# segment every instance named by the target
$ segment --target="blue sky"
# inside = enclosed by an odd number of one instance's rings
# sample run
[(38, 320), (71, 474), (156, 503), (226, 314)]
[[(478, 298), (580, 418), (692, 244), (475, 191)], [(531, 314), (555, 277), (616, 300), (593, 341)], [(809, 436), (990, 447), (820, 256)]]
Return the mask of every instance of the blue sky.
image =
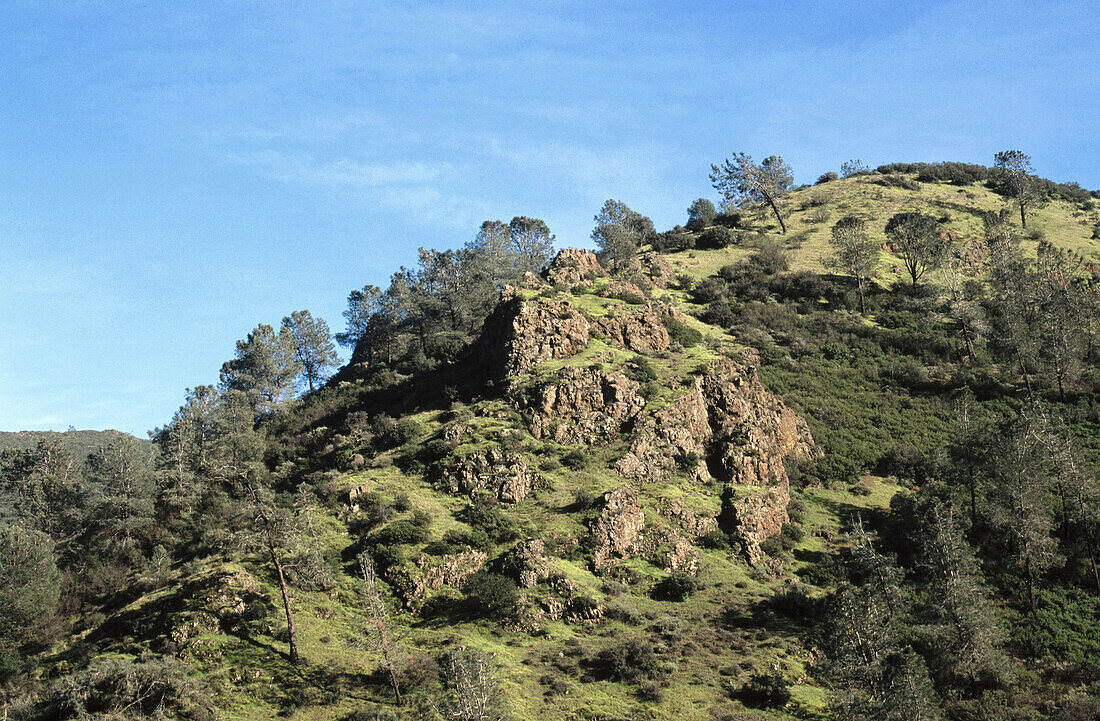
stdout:
[(306, 307), (339, 330), (347, 292), (368, 282), (383, 285), (398, 265), (414, 263), (417, 247), (455, 247), (469, 240), (483, 219), (530, 215), (546, 219), (561, 245), (587, 245), (593, 216), (607, 197), (621, 199), (665, 228), (685, 221), (685, 208), (697, 196), (712, 196), (708, 167), (736, 151), (784, 156), (804, 183), (854, 157), (868, 162), (956, 160), (989, 164), (998, 149), (1022, 148), (1041, 175), (1100, 188), (1100, 15), (1092, 2), (740, 2), (500, 3), (67, 0), (5, 0), (0, 12), (0, 429), (116, 428), (140, 435), (169, 420), (187, 387), (216, 381), (219, 367), (250, 329)]

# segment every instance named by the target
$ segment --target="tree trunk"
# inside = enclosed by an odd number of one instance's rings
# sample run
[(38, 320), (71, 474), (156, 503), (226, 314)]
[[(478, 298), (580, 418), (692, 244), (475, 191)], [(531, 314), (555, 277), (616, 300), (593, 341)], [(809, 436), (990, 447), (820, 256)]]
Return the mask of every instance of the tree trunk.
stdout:
[(1097, 564), (1096, 553), (1093, 536), (1087, 520), (1084, 520), (1084, 526), (1086, 541), (1086, 545), (1088, 552), (1095, 583), (1098, 595), (1100, 593), (1100, 571)]
[(1020, 201), (1019, 206), (1021, 218), (1022, 228), (1026, 230), (1026, 223), (1025, 204)]
[(867, 313), (866, 308), (864, 286), (865, 282), (862, 277), (857, 277), (857, 283), (859, 291), (861, 315), (866, 317)]
[(273, 542), (269, 539), (266, 544), (272, 561), (276, 569), (281, 594), (288, 626), (289, 657), (292, 665), (298, 665), (299, 659), (295, 627), (289, 591), (285, 578), (283, 566), (278, 556)]
[(1032, 568), (1032, 564), (1030, 558), (1026, 563), (1026, 573), (1029, 603), (1032, 615), (1037, 614), (1037, 605), (1035, 596), (1034, 581), (1034, 573)]
[(766, 193), (765, 196), (767, 200), (774, 212), (780, 224), (782, 234), (786, 234), (787, 230), (785, 223), (781, 215), (781, 213), (774, 199), (770, 193)]

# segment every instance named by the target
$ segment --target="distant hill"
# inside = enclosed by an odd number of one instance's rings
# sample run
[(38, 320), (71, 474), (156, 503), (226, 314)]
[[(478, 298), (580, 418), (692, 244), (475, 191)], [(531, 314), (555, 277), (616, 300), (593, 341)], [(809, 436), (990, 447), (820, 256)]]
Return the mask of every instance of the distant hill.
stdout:
[[(86, 430), (72, 430), (64, 432), (48, 431), (34, 431), (0, 432), (0, 451), (7, 449), (22, 449), (33, 448), (40, 440), (60, 440), (74, 459), (82, 459), (96, 448), (109, 442), (115, 437), (128, 434), (113, 429), (104, 431)], [(144, 439), (139, 439), (142, 443), (151, 446), (151, 441)]]

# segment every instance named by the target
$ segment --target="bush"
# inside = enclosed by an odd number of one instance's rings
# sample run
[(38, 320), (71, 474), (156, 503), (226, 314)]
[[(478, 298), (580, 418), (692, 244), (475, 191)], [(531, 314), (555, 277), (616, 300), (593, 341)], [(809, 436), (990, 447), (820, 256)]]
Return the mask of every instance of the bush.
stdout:
[(653, 598), (657, 600), (681, 602), (699, 590), (699, 583), (696, 577), (687, 573), (676, 571), (667, 576), (656, 584), (652, 592)]
[(430, 538), (429, 526), (418, 523), (414, 520), (403, 519), (392, 522), (372, 534), (369, 541), (374, 545), (391, 546), (424, 543)]
[(837, 172), (829, 171), (819, 176), (813, 185), (819, 185), (836, 180), (840, 177)]
[[(420, 424), (410, 418), (394, 422), (390, 419), (391, 423), (387, 423), (382, 419), (378, 425), (383, 429), (376, 436), (378, 442), (382, 448), (394, 448), (405, 444), (413, 440), (421, 434)], [(381, 416), (380, 418), (388, 418), (388, 416)]]
[(927, 464), (923, 455), (914, 447), (904, 444), (894, 446), (880, 458), (876, 468), (880, 476), (894, 476), (900, 479), (918, 483), (923, 482), (926, 472)]
[(645, 678), (653, 679), (659, 674), (659, 662), (650, 645), (636, 638), (633, 638), (619, 644), (601, 650), (591, 664), (597, 675), (611, 680), (628, 682)]
[(572, 470), (578, 470), (584, 467), (586, 463), (587, 457), (585, 453), (578, 449), (573, 449), (564, 454), (561, 459), (561, 463), (568, 468)]
[(469, 609), (476, 614), (499, 620), (510, 618), (516, 614), (520, 606), (520, 600), (518, 588), (512, 579), (502, 575), (482, 570), (470, 577), (463, 588), (466, 602)]
[(730, 228), (723, 226), (712, 226), (703, 231), (698, 238), (696, 242), (696, 248), (703, 249), (721, 249), (726, 248), (737, 243), (737, 234)]
[(663, 324), (668, 331), (672, 342), (680, 345), (685, 348), (691, 347), (696, 345), (702, 340), (702, 336), (701, 332), (677, 320), (669, 315), (662, 315), (661, 318)]
[(632, 380), (639, 383), (646, 383), (656, 380), (658, 376), (646, 357), (636, 355), (625, 365), (623, 369), (626, 376)]
[(43, 717), (58, 719), (116, 718), (125, 713), (130, 717), (137, 713), (152, 718), (170, 714), (173, 718), (192, 708), (205, 697), (201, 685), (189, 676), (187, 664), (177, 659), (165, 657), (150, 660), (134, 661), (115, 659), (95, 661), (87, 670), (59, 680), (50, 689), (43, 704)]
[(780, 708), (786, 705), (791, 700), (790, 682), (779, 672), (766, 674), (753, 674), (737, 695), (744, 705), (760, 708)]
[(485, 495), (481, 495), (459, 513), (460, 519), (477, 529), (484, 531), (488, 537), (497, 543), (501, 543), (517, 539), (520, 535), (520, 530), (516, 523), (505, 514), (493, 499)]
[(740, 213), (734, 212), (723, 212), (714, 217), (714, 223), (729, 228), (736, 229), (740, 227), (742, 222), (742, 217)]
[(773, 275), (789, 268), (789, 260), (786, 252), (777, 240), (771, 239), (766, 239), (759, 244), (756, 251), (751, 258), (752, 264), (768, 275)]

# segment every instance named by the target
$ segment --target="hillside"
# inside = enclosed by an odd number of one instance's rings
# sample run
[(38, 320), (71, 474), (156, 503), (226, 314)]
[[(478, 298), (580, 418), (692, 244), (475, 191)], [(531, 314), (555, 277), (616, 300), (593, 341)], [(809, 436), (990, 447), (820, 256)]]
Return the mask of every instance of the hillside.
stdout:
[[(44, 431), (28, 431), (10, 432), (0, 431), (0, 451), (7, 449), (31, 449), (42, 441), (53, 442), (60, 442), (74, 458), (82, 459), (97, 448), (107, 443), (119, 435), (125, 435), (118, 431), (69, 430), (64, 432)], [(143, 441), (151, 447), (148, 441)]]
[[(260, 414), (245, 392), (199, 387), (155, 440), (162, 455), (141, 486), (102, 485), (149, 507), (95, 506), (87, 539), (54, 537), (58, 562), (74, 578), (62, 611), (2, 660), (5, 711), (12, 718), (370, 719), (493, 718), (498, 701), (517, 719), (673, 719), (691, 721), (803, 718), (1083, 719), (1100, 709), (1100, 578), (1096, 575), (1100, 450), (1094, 266), (1100, 259), (1092, 201), (1055, 200), (1033, 210), (1004, 281), (994, 235), (1018, 219), (989, 219), (1005, 200), (981, 183), (919, 182), (919, 173), (875, 172), (800, 188), (785, 198), (787, 235), (763, 209), (747, 208), (727, 227), (728, 248), (695, 247), (718, 224), (668, 232), (618, 265), (585, 250), (564, 249), (541, 275), (526, 273), (491, 299), (459, 345), (452, 319), (433, 355), (417, 345), (426, 333), (413, 318), (388, 356), (364, 330), (353, 358), (325, 387)], [(902, 210), (930, 214), (968, 262), (966, 296), (947, 293), (942, 269), (910, 285), (882, 230)], [(863, 317), (849, 277), (823, 265), (835, 221), (856, 214), (882, 251)], [(1055, 358), (1047, 328), (1076, 328), (1070, 350)], [(0, 488), (21, 503), (27, 487), (11, 471)], [(1011, 286), (1039, 288), (1017, 317)], [(1073, 295), (1072, 313), (1043, 280), (1065, 267), (1056, 288)], [(459, 700), (479, 693), (486, 713), (456, 710)], [(1045, 341), (1035, 352), (1008, 341), (1032, 335)]]

